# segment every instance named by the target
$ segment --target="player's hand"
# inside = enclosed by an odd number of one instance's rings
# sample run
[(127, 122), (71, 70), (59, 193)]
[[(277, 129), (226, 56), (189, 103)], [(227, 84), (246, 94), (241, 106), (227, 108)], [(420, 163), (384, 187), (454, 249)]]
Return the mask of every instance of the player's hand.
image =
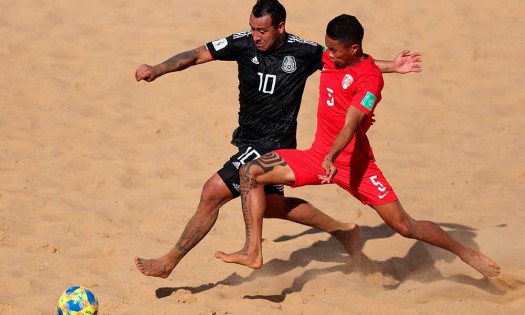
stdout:
[(136, 71), (135, 73), (135, 77), (137, 81), (146, 80), (144, 81), (150, 82), (154, 81), (160, 74), (160, 72), (155, 67), (144, 64), (140, 66), (139, 66)]
[(421, 66), (422, 59), (421, 56), (422, 54), (419, 52), (412, 52), (409, 50), (405, 50), (399, 53), (398, 53), (394, 60), (394, 71), (398, 73), (404, 74), (405, 73), (414, 72), (418, 73), (422, 71)]
[(318, 175), (318, 177), (321, 181), (321, 184), (327, 184), (331, 183), (331, 181), (336, 174), (337, 173), (337, 169), (335, 165), (330, 158), (326, 157), (323, 161), (322, 163), (322, 167), (325, 171), (325, 175)]

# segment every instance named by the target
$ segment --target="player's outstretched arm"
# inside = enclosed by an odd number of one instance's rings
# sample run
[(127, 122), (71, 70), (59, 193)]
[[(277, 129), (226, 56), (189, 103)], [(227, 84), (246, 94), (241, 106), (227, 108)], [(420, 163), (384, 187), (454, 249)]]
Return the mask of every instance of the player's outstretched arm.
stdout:
[(212, 56), (205, 46), (202, 46), (195, 49), (177, 54), (162, 63), (152, 66), (145, 64), (138, 67), (135, 73), (135, 77), (137, 81), (144, 80), (148, 82), (152, 82), (157, 78), (167, 73), (183, 70), (194, 65), (205, 63), (213, 60)]
[(325, 171), (325, 175), (320, 175), (317, 177), (321, 180), (321, 184), (329, 184), (337, 172), (337, 168), (334, 163), (336, 159), (339, 155), (350, 142), (354, 136), (359, 125), (365, 117), (365, 113), (353, 106), (350, 106), (345, 117), (345, 124), (335, 139), (329, 152), (324, 159), (322, 163), (322, 167)]
[(377, 67), (384, 73), (396, 73), (403, 74), (407, 73), (414, 72), (418, 73), (422, 71), (421, 66), (422, 60), (420, 52), (412, 52), (409, 50), (404, 50), (396, 55), (395, 59), (391, 61), (381, 60), (374, 60)]

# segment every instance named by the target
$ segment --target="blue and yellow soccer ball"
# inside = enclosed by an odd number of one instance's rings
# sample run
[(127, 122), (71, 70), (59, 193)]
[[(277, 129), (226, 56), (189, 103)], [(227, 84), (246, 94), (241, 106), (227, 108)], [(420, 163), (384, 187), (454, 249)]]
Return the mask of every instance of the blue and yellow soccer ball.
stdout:
[(72, 286), (64, 291), (60, 297), (58, 301), (58, 305), (57, 312), (58, 315), (97, 315), (98, 309), (98, 301), (94, 294), (88, 289), (82, 286)]

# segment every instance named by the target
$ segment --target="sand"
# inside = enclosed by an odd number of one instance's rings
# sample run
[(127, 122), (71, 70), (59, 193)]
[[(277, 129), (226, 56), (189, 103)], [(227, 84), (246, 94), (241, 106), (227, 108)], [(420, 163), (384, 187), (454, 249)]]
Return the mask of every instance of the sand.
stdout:
[[(323, 43), (325, 24), (333, 17), (342, 13), (356, 14), (366, 29), (364, 50), (376, 58), (391, 59), (404, 48), (423, 52), (423, 73), (406, 75), (386, 74), (382, 101), (369, 136), (380, 165), (408, 212), (415, 218), (435, 221), (457, 239), (490, 255), (502, 268), (501, 275), (489, 281), (447, 251), (395, 235), (374, 212), (334, 186), (287, 189), (287, 195), (305, 198), (339, 220), (357, 222), (362, 228), (363, 253), (376, 265), (375, 271), (364, 275), (353, 272), (341, 246), (327, 234), (297, 224), (273, 220), (264, 221), (264, 267), (258, 271), (218, 261), (213, 255), (216, 250), (235, 251), (243, 245), (244, 227), (238, 199), (224, 206), (213, 230), (179, 265), (168, 279), (146, 278), (134, 267), (133, 256), (156, 258), (167, 252), (175, 243), (197, 205), (202, 185), (236, 149), (228, 143), (238, 118), (236, 64), (217, 61), (163, 77), (152, 83), (135, 82), (134, 71), (141, 63), (156, 64), (180, 52), (248, 28), (248, 16), (254, 1), (223, 1), (54, 1), (0, 1), (0, 136), (0, 314), (54, 314), (59, 294), (70, 285), (89, 286), (99, 299), (101, 314), (525, 314), (525, 211), (525, 158), (524, 27), (525, 2), (514, 0), (500, 2), (444, 1), (282, 1), (288, 10), (287, 31)], [(299, 148), (308, 148), (314, 135), (318, 73), (309, 79), (299, 119)]]

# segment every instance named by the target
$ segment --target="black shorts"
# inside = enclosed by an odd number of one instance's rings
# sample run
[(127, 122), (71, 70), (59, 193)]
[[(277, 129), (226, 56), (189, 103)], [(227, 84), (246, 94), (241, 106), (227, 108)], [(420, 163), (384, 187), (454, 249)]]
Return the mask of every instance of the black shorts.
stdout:
[[(217, 173), (228, 187), (234, 198), (240, 196), (240, 183), (239, 168), (246, 163), (258, 158), (271, 150), (263, 150), (252, 147), (248, 147), (239, 149), (239, 152), (231, 157)], [(266, 195), (273, 194), (277, 194), (284, 195), (284, 189), (283, 185), (266, 185), (264, 187)]]

